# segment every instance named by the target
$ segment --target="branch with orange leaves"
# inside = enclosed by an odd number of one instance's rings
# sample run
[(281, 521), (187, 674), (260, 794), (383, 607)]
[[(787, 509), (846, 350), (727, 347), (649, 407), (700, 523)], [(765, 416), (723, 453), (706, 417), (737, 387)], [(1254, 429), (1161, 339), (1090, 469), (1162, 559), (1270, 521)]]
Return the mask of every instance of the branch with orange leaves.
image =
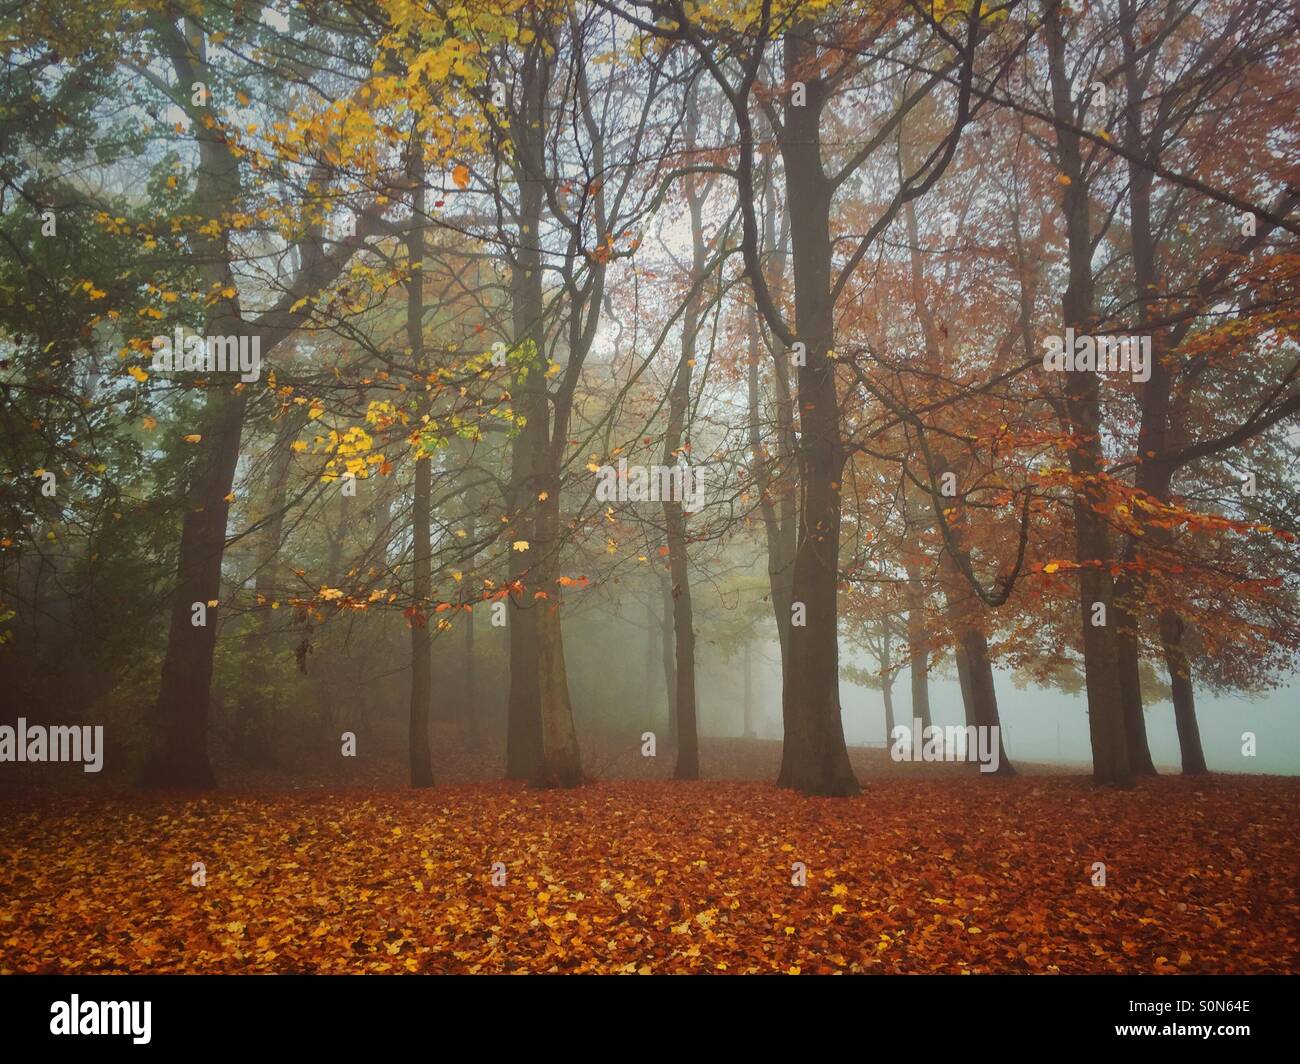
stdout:
[(926, 439), (924, 423), (918, 415), (896, 403), (888, 394), (870, 382), (854, 361), (850, 365), (859, 384), (882, 403), (901, 422), (911, 425), (915, 430), (926, 468), (926, 482), (921, 481), (907, 467), (906, 460), (902, 464), (903, 475), (929, 496), (936, 523), (955, 565), (980, 599), (991, 608), (999, 607), (1008, 600), (1023, 569), (1028, 543), (1030, 511), (1035, 494), (1031, 485), (1024, 489), (1025, 495), (1020, 517), (1016, 558), (1011, 570), (998, 577), (995, 591), (987, 590), (974, 571), (967, 551), (955, 538), (946, 516), (941, 493), (935, 481), (936, 464)]

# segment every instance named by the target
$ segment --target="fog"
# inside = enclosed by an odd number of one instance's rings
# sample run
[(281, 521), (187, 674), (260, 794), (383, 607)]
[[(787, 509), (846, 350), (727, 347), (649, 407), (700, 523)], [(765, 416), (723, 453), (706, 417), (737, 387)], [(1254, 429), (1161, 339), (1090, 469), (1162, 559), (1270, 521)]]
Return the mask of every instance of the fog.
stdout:
[[(1300, 775), (1300, 728), (1296, 727), (1297, 687), (1288, 685), (1259, 696), (1227, 696), (1197, 691), (1197, 716), (1208, 765), (1212, 771), (1254, 774)], [(1075, 772), (1089, 771), (1091, 755), (1085, 698), (1035, 686), (1016, 687), (1014, 674), (1000, 667), (995, 672), (1005, 751), (1013, 762), (1067, 766)], [(721, 662), (706, 652), (702, 659), (700, 713), (703, 735), (742, 735), (743, 678), (735, 663)], [(778, 741), (782, 736), (779, 647), (775, 643), (754, 645), (754, 729), (757, 737)], [(850, 745), (886, 746), (884, 701), (880, 691), (840, 682), (845, 738)], [(1172, 705), (1167, 700), (1147, 706), (1145, 718), (1153, 760), (1162, 772), (1178, 772), (1180, 759)], [(965, 724), (960, 688), (949, 659), (928, 675), (932, 723), (938, 726)], [(896, 723), (911, 726), (910, 668), (902, 668), (892, 689)], [(1256, 734), (1256, 757), (1242, 756), (1242, 733)], [(849, 654), (846, 660), (867, 669), (871, 663), (865, 656)]]

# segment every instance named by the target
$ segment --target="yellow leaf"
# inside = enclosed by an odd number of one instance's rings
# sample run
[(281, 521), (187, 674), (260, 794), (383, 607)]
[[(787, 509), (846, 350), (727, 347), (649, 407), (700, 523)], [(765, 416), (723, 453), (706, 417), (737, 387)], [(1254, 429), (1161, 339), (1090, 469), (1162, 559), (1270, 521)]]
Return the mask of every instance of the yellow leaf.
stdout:
[(528, 550), (530, 545), (528, 540), (517, 540), (512, 543), (512, 548), (516, 551), (523, 552)]
[(184, 437), (184, 442), (191, 443), (199, 443), (202, 439), (202, 434), (191, 434)]

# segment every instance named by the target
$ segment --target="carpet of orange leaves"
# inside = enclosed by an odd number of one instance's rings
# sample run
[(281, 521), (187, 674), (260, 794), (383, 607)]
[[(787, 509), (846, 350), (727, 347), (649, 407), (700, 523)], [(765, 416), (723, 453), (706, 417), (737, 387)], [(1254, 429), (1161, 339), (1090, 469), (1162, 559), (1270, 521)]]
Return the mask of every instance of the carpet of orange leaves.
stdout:
[[(9, 798), (0, 805), (0, 970), (7, 972), (899, 972), (1294, 972), (1300, 923), (1296, 881), (1300, 780), (1213, 776), (1145, 781), (1132, 792), (1099, 791), (1080, 778), (1040, 778), (871, 781), (855, 800), (808, 799), (756, 782), (614, 782), (567, 792), (539, 792), (504, 783), (458, 785), (426, 791), (377, 790), (220, 794), (195, 798)], [(206, 886), (191, 885), (195, 861), (206, 864)], [(1106, 863), (1106, 886), (1093, 886), (1092, 865)], [(792, 885), (793, 863), (806, 865), (806, 886)], [(506, 884), (491, 884), (495, 862), (506, 865)]]

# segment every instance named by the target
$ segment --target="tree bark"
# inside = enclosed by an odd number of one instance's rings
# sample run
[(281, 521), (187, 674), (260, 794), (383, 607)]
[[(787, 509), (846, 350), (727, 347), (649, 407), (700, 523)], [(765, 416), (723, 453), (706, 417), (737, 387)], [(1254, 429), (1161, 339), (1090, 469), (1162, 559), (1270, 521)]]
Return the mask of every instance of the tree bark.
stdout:
[(660, 577), (663, 607), (660, 625), (660, 639), (668, 712), (668, 742), (675, 747), (677, 743), (678, 716), (676, 711), (678, 692), (676, 661), (676, 652), (674, 642), (674, 603), (672, 597), (672, 582), (670, 574), (664, 573)]
[[(199, 459), (182, 526), (176, 588), (173, 594), (170, 624), (157, 703), (157, 731), (140, 782), (145, 788), (208, 789), (217, 785), (206, 747), (217, 624), (216, 608), (208, 607), (207, 625), (196, 627), (191, 624), (193, 604), (218, 601), (229, 504), (226, 499), (232, 490), (246, 403), (245, 393), (235, 394), (226, 386), (213, 386), (204, 398), (202, 437), (210, 443)], [(224, 319), (221, 333), (209, 327), (216, 335), (231, 335), (234, 322)]]
[[(412, 513), (413, 600), (416, 613), (410, 623), (411, 677), (409, 716), (409, 754), (411, 786), (417, 788), (433, 786), (433, 778), (428, 730), (432, 698), (431, 636), (429, 627), (432, 602), (431, 516), (432, 490), (430, 456), (416, 452)], [(424, 237), (422, 228), (424, 171), (421, 142), (411, 144), (408, 171), (414, 190), (412, 194), (412, 225), (407, 241), (410, 276), (407, 282), (407, 338), (413, 366), (417, 374), (426, 374), (423, 334), (424, 299), (423, 290)], [(418, 408), (420, 415), (429, 414), (430, 404), (423, 399)]]
[[(928, 686), (928, 662), (927, 629), (924, 605), (924, 593), (918, 565), (909, 559), (905, 568), (907, 579), (905, 598), (908, 611), (907, 634), (909, 649), (909, 666), (913, 717), (921, 720), (923, 729), (932, 725)], [(914, 741), (921, 742), (919, 735)]]
[[(514, 376), (514, 391), (526, 424), (513, 440), (509, 508), (514, 523), (512, 537), (536, 546), (535, 509), (540, 486), (539, 459), (544, 455), (548, 441), (545, 423), (547, 413), (542, 361), (545, 344), (544, 310), (539, 241), (544, 194), (543, 179), (544, 160), (541, 127), (548, 80), (542, 58), (534, 47), (527, 54), (522, 71), (520, 112), (515, 119), (520, 194), (518, 245), (512, 256), (510, 286), (515, 360), (523, 364)], [(530, 592), (537, 585), (528, 579), (534, 561), (528, 552), (510, 550), (509, 570), (514, 606), (509, 615), (510, 679), (507, 714), (507, 779), (535, 779), (543, 763), (540, 608)]]
[(1188, 659), (1182, 647), (1183, 623), (1174, 609), (1164, 609), (1160, 616), (1160, 629), (1167, 667), (1170, 677), (1183, 774), (1196, 775), (1208, 772), (1195, 711), (1194, 694)]
[(791, 626), (788, 668), (782, 693), (784, 714), (791, 728), (784, 739), (789, 748), (787, 786), (809, 795), (848, 796), (859, 792), (844, 738), (838, 676), (838, 558), (841, 524), (840, 486), (844, 461), (833, 357), (834, 311), (831, 289), (832, 247), (828, 229), (833, 187), (821, 167), (820, 114), (829, 88), (819, 76), (810, 78), (817, 61), (815, 44), (800, 25), (785, 37), (785, 82), (806, 79), (807, 106), (787, 106), (781, 148), (786, 170), (791, 229), (797, 336), (806, 346), (805, 364), (797, 369), (801, 435), (797, 445), (801, 493), (800, 521), (794, 561), (792, 598), (804, 607), (805, 625)]
[[(542, 761), (534, 777), (534, 783), (548, 787), (574, 787), (583, 781), (580, 754), (569, 694), (558, 602), (550, 598), (536, 600), (539, 679), (542, 734)], [(560, 525), (560, 477), (548, 472), (546, 499), (539, 502), (533, 578), (532, 586), (552, 596), (557, 595), (559, 571), (558, 560), (562, 544)], [(541, 378), (541, 371), (534, 369), (534, 374)]]
[(464, 712), (467, 736), (470, 745), (476, 747), (480, 744), (481, 736), (478, 703), (479, 702), (475, 640), (475, 611), (471, 609), (462, 613), (465, 630), (465, 653), (466, 687)]
[(746, 639), (744, 651), (743, 702), (743, 737), (748, 738), (755, 738), (753, 723), (753, 687), (752, 642)]
[(942, 568), (944, 593), (949, 624), (957, 639), (955, 651), (963, 701), (966, 725), (997, 730), (998, 748), (998, 767), (994, 775), (1014, 775), (1014, 769), (1005, 752), (993, 670), (986, 631), (982, 626), (987, 618), (978, 599), (970, 590), (957, 566), (950, 557), (946, 556)]
[[(676, 746), (677, 754), (674, 779), (694, 780), (699, 778), (699, 754), (696, 705), (695, 664), (695, 635), (693, 629), (693, 613), (685, 555), (684, 544), (672, 564), (674, 605), (673, 614), (674, 641), (676, 664)], [(683, 536), (678, 514), (676, 530), (670, 522), (669, 543)]]
[[(697, 720), (695, 642), (685, 515), (682, 499), (666, 499), (662, 502), (671, 574), (677, 693), (676, 702), (676, 752), (675, 779), (698, 780), (699, 776), (698, 724)], [(701, 291), (698, 283), (707, 264), (701, 198), (693, 177), (688, 177), (685, 190), (691, 227), (692, 247), (691, 292), (683, 313), (681, 351), (669, 396), (669, 413), (662, 460), (665, 467), (672, 467), (686, 460), (689, 469), (690, 448), (686, 427), (701, 310)], [(689, 145), (693, 145), (698, 127), (698, 108), (693, 89), (687, 95), (684, 134)]]
[(258, 545), (254, 589), (261, 612), (255, 627), (257, 643), (255, 655), (250, 662), (247, 692), (243, 700), (238, 740), (241, 754), (249, 764), (264, 767), (274, 763), (274, 751), (267, 720), (273, 700), (271, 696), (271, 667), (278, 651), (283, 649), (275, 631), (275, 613), (268, 602), (277, 595), (279, 570), (276, 560), (281, 547), (289, 474), (293, 457), (292, 442), (307, 420), (306, 408), (295, 406), (285, 414), (271, 445), (272, 450), (267, 479), (270, 485), (265, 521)]
[[(1071, 470), (1081, 485), (1074, 493), (1073, 510), (1079, 578), (1079, 610), (1083, 633), (1083, 650), (1094, 780), (1100, 783), (1127, 786), (1132, 782), (1115, 641), (1113, 588), (1110, 568), (1112, 553), (1108, 527), (1100, 512), (1102, 463), (1099, 384), (1096, 373), (1066, 373), (1065, 406), (1076, 445), (1069, 449)], [(1070, 180), (1063, 190), (1070, 278), (1062, 300), (1063, 326), (1087, 334), (1092, 326), (1093, 290), (1090, 204), (1078, 134), (1073, 131), (1076, 119), (1067, 69), (1060, 11), (1050, 6), (1044, 14), (1060, 171)], [(1099, 603), (1105, 611), (1104, 624), (1092, 624), (1094, 606)]]
[[(1154, 324), (1153, 301), (1159, 296), (1159, 278), (1151, 211), (1152, 171), (1137, 161), (1142, 152), (1141, 103), (1144, 81), (1139, 68), (1133, 5), (1121, 3), (1121, 27), (1125, 57), (1124, 75), (1126, 103), (1123, 133), (1126, 145), (1135, 155), (1128, 162), (1130, 230), (1141, 331), (1152, 335), (1152, 377), (1140, 386), (1141, 423), (1139, 429), (1136, 486), (1150, 492), (1160, 475), (1160, 465), (1144, 460), (1147, 452), (1159, 453), (1165, 451), (1172, 372), (1164, 357), (1165, 331)], [(1131, 767), (1136, 775), (1156, 775), (1145, 727), (1139, 665), (1139, 627), (1145, 602), (1146, 582), (1135, 570), (1125, 568), (1115, 582), (1116, 645), (1126, 735)], [(1130, 536), (1122, 553), (1125, 564), (1135, 562), (1138, 552), (1138, 539)]]
[[(759, 350), (761, 343), (756, 312), (751, 311), (749, 317), (749, 359), (747, 375), (749, 412), (749, 437), (756, 489), (759, 495), (766, 545), (770, 597), (778, 638), (784, 689), (790, 639), (794, 552), (797, 530), (794, 496), (789, 490), (781, 490), (779, 498), (773, 498), (777, 488), (763, 438), (759, 394)], [(788, 367), (779, 353), (773, 360), (775, 389), (774, 403), (777, 413), (778, 462), (787, 476), (794, 461), (793, 432), (793, 410)], [(788, 747), (783, 743), (782, 764), (777, 783), (785, 787), (789, 782)], [(783, 699), (783, 735), (791, 730)]]
[[(765, 536), (770, 595), (779, 642), (783, 690), (786, 682), (790, 637), (794, 557), (798, 530), (795, 494), (786, 485), (797, 464), (794, 407), (788, 354), (774, 347), (772, 362), (776, 454), (775, 461), (769, 454), (763, 435), (758, 370), (762, 343), (757, 310), (751, 306), (747, 320), (749, 357), (748, 370), (749, 441)], [(777, 233), (777, 208), (770, 163), (765, 166), (764, 203), (764, 249), (769, 259), (775, 260), (779, 280), (784, 278), (789, 236), (787, 224)], [(789, 744), (783, 743), (778, 786), (789, 786), (791, 773)], [(783, 736), (793, 731), (786, 703), (782, 700)]]
[[(463, 715), (467, 740), (472, 747), (477, 747), (481, 739), (481, 734), (475, 630), (475, 604), (462, 602), (462, 606), (468, 605), (472, 608), (459, 610), (458, 615), (463, 620), (465, 635), (465, 685)], [(479, 535), (478, 516), (482, 498), (478, 488), (469, 488), (465, 494), (466, 530), (468, 541), (472, 544), (477, 544)], [(468, 560), (470, 570), (474, 567), (478, 554), (476, 548)]]
[(959, 679), (959, 683), (963, 704), (965, 725), (970, 726), (975, 725), (977, 720), (974, 704), (974, 696), (971, 688), (970, 675), (970, 669), (963, 646), (959, 640), (954, 649), (954, 657)]
[(894, 680), (892, 668), (892, 651), (891, 647), (893, 634), (891, 626), (886, 622), (883, 634), (881, 648), (881, 679), (885, 718), (885, 737), (887, 746), (892, 743), (892, 736), (895, 726), (895, 717), (892, 692)]
[(998, 767), (992, 775), (1014, 775), (1015, 771), (1005, 751), (992, 668), (986, 635), (977, 628), (968, 626), (961, 635), (963, 656), (966, 660), (972, 704), (967, 716), (973, 715), (976, 727), (996, 729), (998, 745)]
[(647, 596), (646, 607), (646, 636), (643, 687), (644, 696), (646, 700), (645, 711), (645, 718), (648, 724), (655, 719), (656, 702), (653, 693), (655, 689), (654, 674), (658, 648), (658, 619), (651, 606), (649, 596)]

